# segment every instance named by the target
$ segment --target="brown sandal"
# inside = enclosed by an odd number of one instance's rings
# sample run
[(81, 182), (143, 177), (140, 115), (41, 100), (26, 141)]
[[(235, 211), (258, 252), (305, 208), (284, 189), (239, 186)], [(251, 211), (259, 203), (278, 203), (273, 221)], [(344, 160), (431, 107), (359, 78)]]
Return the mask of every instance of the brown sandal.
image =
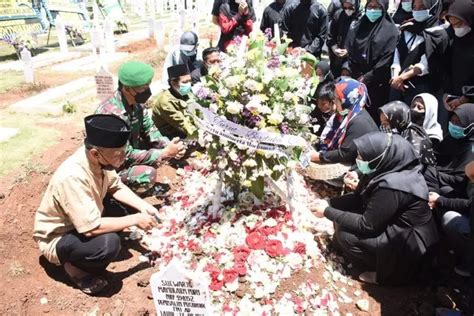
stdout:
[(94, 295), (100, 292), (106, 287), (108, 286), (108, 284), (107, 280), (102, 277), (100, 277), (92, 275), (88, 275), (84, 277), (79, 279), (69, 276), (70, 279), (74, 284), (76, 286), (83, 292), (86, 294), (90, 295)]

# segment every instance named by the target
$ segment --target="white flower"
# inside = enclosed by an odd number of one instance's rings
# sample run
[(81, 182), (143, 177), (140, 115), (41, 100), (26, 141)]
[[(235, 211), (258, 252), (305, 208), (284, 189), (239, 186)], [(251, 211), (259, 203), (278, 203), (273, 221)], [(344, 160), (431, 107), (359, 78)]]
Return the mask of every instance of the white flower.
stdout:
[(265, 226), (270, 227), (274, 227), (278, 224), (276, 220), (273, 218), (269, 218), (267, 219), (263, 222), (264, 227)]
[(229, 157), (232, 161), (236, 161), (238, 160), (238, 156), (236, 152), (234, 151), (236, 150), (231, 150), (228, 155), (229, 155)]
[(243, 105), (238, 102), (234, 101), (232, 101), (227, 103), (227, 107), (226, 110), (231, 114), (237, 114), (241, 112), (243, 108)]
[(273, 167), (273, 171), (278, 172), (285, 170), (287, 168), (283, 165), (278, 164)]
[(236, 279), (232, 282), (230, 283), (226, 283), (225, 286), (225, 290), (226, 290), (230, 292), (235, 292), (239, 287), (239, 285), (238, 278)]
[(209, 107), (209, 110), (214, 113), (217, 113), (218, 109), (218, 107), (216, 103), (211, 103)]
[(290, 92), (286, 91), (283, 95), (283, 97), (284, 101), (289, 102), (293, 100), (294, 95)]
[(228, 164), (226, 159), (225, 158), (221, 158), (220, 160), (219, 158), (218, 167), (220, 169), (224, 169), (226, 168)]
[(275, 112), (271, 114), (267, 119), (270, 124), (277, 125), (283, 122), (284, 117), (279, 113), (275, 113)]
[(299, 123), (303, 125), (308, 123), (310, 119), (309, 115), (307, 114), (300, 114), (299, 121)]
[(242, 166), (252, 168), (257, 166), (257, 162), (253, 159), (247, 159), (243, 162)]
[(219, 94), (222, 98), (226, 98), (229, 94), (230, 93), (228, 89), (224, 88), (220, 88), (219, 90)]
[(225, 85), (228, 89), (233, 89), (237, 87), (241, 81), (241, 76), (235, 75), (236, 76), (231, 76), (227, 78), (224, 79)]
[(285, 257), (284, 259), (289, 265), (293, 270), (300, 269), (302, 265), (303, 261), (303, 259), (300, 254), (295, 253), (291, 253), (286, 256)]

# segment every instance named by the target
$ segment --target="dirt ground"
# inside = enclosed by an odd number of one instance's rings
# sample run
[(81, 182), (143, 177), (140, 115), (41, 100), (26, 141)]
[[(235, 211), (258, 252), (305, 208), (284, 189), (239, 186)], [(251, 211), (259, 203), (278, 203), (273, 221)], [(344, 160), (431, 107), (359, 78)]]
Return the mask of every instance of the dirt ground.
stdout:
[[(12, 170), (11, 174), (0, 179), (0, 272), (2, 283), (0, 294), (0, 315), (36, 315), (40, 314), (61, 315), (143, 315), (154, 314), (154, 308), (148, 283), (150, 276), (157, 271), (145, 263), (139, 263), (138, 256), (145, 251), (137, 242), (125, 241), (119, 259), (108, 268), (108, 278), (111, 284), (107, 291), (96, 297), (87, 296), (71, 286), (60, 267), (53, 266), (40, 256), (36, 244), (31, 237), (35, 212), (52, 174), (59, 165), (82, 144), (82, 129), (62, 123), (59, 117), (54, 127), (61, 132), (61, 136), (56, 144), (37, 157), (33, 157), (34, 161), (45, 167), (45, 170), (24, 175), (24, 170)], [(444, 269), (442, 273), (437, 275), (424, 285), (405, 287), (392, 287), (368, 286), (352, 280), (370, 302), (369, 312), (360, 311), (353, 305), (341, 307), (341, 312), (356, 315), (433, 315), (434, 308), (439, 306), (463, 308), (463, 298), (466, 284), (465, 280), (454, 277), (450, 269)], [(135, 57), (147, 61), (155, 61), (155, 68), (158, 72), (160, 67), (153, 49), (154, 43), (145, 41), (122, 49), (136, 53)], [(310, 275), (301, 273), (284, 282), (276, 294), (290, 291), (307, 278), (323, 283), (322, 275), (323, 271), (316, 270)], [(163, 178), (175, 179), (175, 170), (167, 165), (158, 170)], [(20, 99), (25, 96), (22, 91), (11, 90), (11, 97)], [(450, 267), (452, 258), (447, 257), (442, 260), (444, 265)], [(61, 83), (52, 80), (44, 83), (53, 86)], [(359, 271), (348, 270), (355, 277)], [(172, 181), (171, 186), (180, 185)]]

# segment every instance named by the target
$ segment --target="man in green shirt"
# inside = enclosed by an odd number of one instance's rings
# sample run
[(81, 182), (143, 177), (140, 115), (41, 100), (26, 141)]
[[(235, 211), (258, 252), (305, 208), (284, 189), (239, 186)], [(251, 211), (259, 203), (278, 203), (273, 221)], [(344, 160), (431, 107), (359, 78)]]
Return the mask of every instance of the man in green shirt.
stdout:
[(152, 116), (155, 124), (165, 136), (171, 138), (175, 137), (186, 138), (195, 133), (197, 129), (193, 123), (191, 117), (186, 113), (187, 103), (191, 89), (191, 75), (187, 65), (182, 64), (168, 67), (169, 82), (170, 88), (160, 93), (157, 97), (153, 99), (152, 106), (153, 112)]
[(119, 81), (118, 90), (107, 100), (100, 105), (96, 111), (97, 114), (113, 114), (124, 120), (130, 127), (131, 133), (126, 153), (126, 159), (124, 165), (120, 168), (119, 173), (121, 180), (135, 191), (151, 189), (156, 181), (156, 167), (161, 161), (171, 159), (179, 159), (185, 154), (185, 146), (178, 138), (170, 140), (161, 134), (154, 124), (144, 105), (151, 95), (150, 84), (154, 75), (154, 70), (150, 65), (135, 61), (130, 61), (121, 66), (118, 73)]

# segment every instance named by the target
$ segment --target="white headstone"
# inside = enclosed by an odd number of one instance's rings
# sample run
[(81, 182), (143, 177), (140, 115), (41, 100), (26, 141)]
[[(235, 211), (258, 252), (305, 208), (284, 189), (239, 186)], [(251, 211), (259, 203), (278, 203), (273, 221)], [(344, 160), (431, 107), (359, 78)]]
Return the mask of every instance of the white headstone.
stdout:
[(156, 43), (156, 44), (159, 49), (163, 49), (165, 44), (165, 34), (164, 23), (161, 21), (157, 21), (155, 24), (154, 36)]
[(157, 315), (196, 316), (201, 316), (210, 315), (209, 293), (207, 285), (203, 282), (190, 278), (187, 272), (180, 265), (177, 260), (172, 260), (170, 264), (163, 270), (152, 275), (150, 281), (154, 301)]
[(180, 18), (179, 21), (179, 26), (181, 30), (184, 30), (186, 23), (186, 11), (183, 9), (181, 9), (179, 13)]
[(155, 30), (155, 20), (154, 18), (150, 18), (148, 21), (149, 34), (149, 38), (153, 38)]
[(94, 23), (94, 25), (91, 31), (91, 40), (92, 46), (94, 53), (103, 46), (104, 46), (104, 33), (99, 23), (97, 22), (98, 23)]
[(65, 25), (60, 16), (59, 14), (55, 20), (56, 24), (57, 34), (61, 53), (66, 54), (68, 53), (67, 40)]
[(113, 79), (113, 75), (109, 72), (103, 67), (101, 67), (99, 71), (96, 73), (95, 78), (96, 84), (97, 98), (101, 101), (103, 101), (110, 97), (115, 91), (114, 81)]
[(115, 53), (114, 32), (114, 24), (111, 20), (107, 18), (105, 21), (104, 26), (105, 47), (107, 53), (111, 54)]
[(173, 49), (179, 46), (181, 34), (180, 30), (176, 28), (174, 28), (169, 36), (169, 44), (171, 49)]
[(31, 53), (27, 48), (23, 48), (23, 49), (20, 53), (21, 59), (23, 63), (23, 68), (25, 81), (28, 83), (34, 83), (34, 74), (32, 57)]

